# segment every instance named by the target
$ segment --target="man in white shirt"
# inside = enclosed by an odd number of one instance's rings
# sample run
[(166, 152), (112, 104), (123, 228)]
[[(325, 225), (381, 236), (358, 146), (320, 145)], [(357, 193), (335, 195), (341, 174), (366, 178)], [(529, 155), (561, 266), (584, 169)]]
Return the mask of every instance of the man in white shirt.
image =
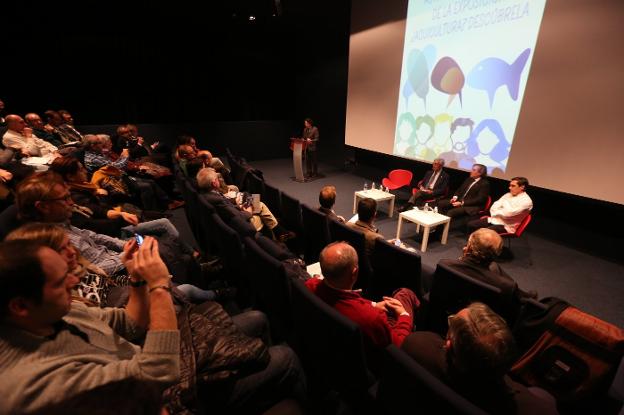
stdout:
[(533, 206), (533, 202), (526, 192), (529, 182), (525, 177), (515, 177), (511, 179), (509, 186), (509, 192), (504, 195), (491, 206), (490, 211), (490, 216), (469, 222), (468, 226), (470, 233), (479, 228), (488, 228), (500, 233), (515, 233), (519, 225), (529, 214)]
[(18, 115), (12, 114), (6, 117), (6, 121), (8, 129), (2, 138), (2, 142), (5, 147), (9, 147), (21, 151), (23, 155), (28, 157), (32, 156), (39, 157), (51, 155), (57, 152), (57, 147), (39, 138), (33, 134), (31, 128), (27, 128), (24, 119)]

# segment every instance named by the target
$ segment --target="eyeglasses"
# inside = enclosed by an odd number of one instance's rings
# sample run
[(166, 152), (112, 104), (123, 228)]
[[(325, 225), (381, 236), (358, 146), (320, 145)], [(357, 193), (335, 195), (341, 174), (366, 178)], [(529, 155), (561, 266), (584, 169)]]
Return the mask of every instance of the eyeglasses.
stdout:
[(67, 202), (71, 201), (71, 194), (66, 194), (66, 195), (55, 198), (48, 198), (42, 201), (63, 201)]

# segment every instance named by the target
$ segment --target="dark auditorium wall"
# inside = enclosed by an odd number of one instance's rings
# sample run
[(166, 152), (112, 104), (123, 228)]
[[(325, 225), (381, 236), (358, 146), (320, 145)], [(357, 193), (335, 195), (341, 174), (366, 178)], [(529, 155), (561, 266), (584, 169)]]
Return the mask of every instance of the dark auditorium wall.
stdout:
[[(0, 99), (4, 100), (8, 111), (22, 114), (32, 111), (41, 113), (49, 108), (70, 110), (85, 132), (113, 132), (115, 123), (136, 122), (148, 140), (157, 138), (172, 143), (178, 133), (186, 132), (197, 136), (201, 145), (221, 155), (226, 146), (250, 160), (288, 157), (288, 137), (300, 135), (304, 117), (314, 118), (321, 132), (320, 159), (341, 166), (345, 158), (353, 158), (373, 173), (364, 176), (378, 179), (383, 172), (402, 166), (414, 169), (417, 178), (425, 168), (425, 164), (344, 147), (351, 0), (313, 0), (281, 1), (282, 9), (276, 10), (274, 1), (237, 0), (204, 4), (186, 0), (169, 3), (123, 2), (114, 0), (109, 2), (86, 2), (61, 5), (56, 2), (41, 4), (13, 2), (5, 6), (3, 28), (6, 34), (2, 52), (3, 67)], [(618, 258), (624, 232), (624, 207), (542, 189), (533, 189), (531, 194), (536, 204), (536, 218), (530, 229), (585, 249), (598, 251), (610, 258)], [(582, 220), (587, 211), (605, 220), (601, 222)], [(504, 193), (505, 182), (495, 181), (495, 196)], [(453, 183), (458, 184), (465, 173), (453, 172)], [(253, 14), (257, 19), (251, 23), (247, 17)], [(357, 31), (379, 22), (371, 21)]]

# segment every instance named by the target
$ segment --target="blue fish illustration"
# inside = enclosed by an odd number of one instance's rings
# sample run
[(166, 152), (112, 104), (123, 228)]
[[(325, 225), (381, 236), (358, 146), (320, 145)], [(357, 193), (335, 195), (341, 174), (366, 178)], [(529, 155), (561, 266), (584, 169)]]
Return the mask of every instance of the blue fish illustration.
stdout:
[(484, 90), (488, 93), (490, 108), (492, 108), (495, 94), (501, 86), (506, 85), (512, 99), (516, 101), (518, 97), (520, 80), (521, 75), (531, 52), (531, 48), (526, 48), (511, 65), (499, 58), (491, 57), (485, 59), (481, 61), (472, 69), (468, 75), (467, 82), (472, 88)]

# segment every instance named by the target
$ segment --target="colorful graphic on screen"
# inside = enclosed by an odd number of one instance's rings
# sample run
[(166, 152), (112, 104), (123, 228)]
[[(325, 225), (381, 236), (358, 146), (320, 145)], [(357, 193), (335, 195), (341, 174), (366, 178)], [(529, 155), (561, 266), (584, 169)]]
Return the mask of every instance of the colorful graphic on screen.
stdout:
[(444, 158), (447, 166), (469, 170), (473, 163), (485, 164), (489, 171), (505, 172), (511, 148), (546, 0), (517, 1), (507, 0), (410, 0), (408, 11), (394, 147), (394, 155), (430, 161), (438, 157)]

